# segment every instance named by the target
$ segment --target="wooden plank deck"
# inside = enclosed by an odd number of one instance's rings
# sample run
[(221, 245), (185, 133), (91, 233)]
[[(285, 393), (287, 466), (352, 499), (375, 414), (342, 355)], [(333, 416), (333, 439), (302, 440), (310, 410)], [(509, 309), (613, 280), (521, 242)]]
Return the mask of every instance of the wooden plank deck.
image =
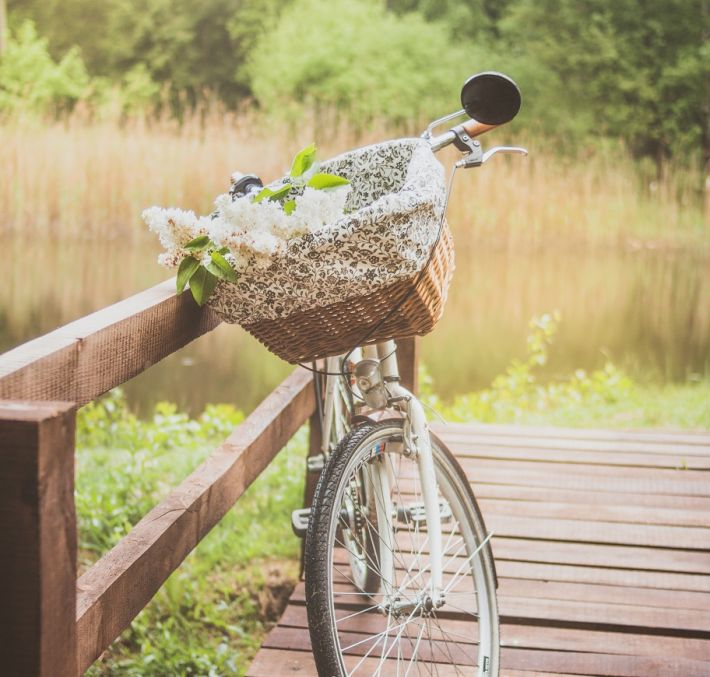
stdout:
[[(518, 428), (503, 426), (450, 425), (437, 427), (437, 432), (455, 452), (472, 483), (489, 530), (494, 531), (493, 546), (499, 580), (503, 676), (522, 677), (537, 675), (709, 676), (710, 665), (710, 434)], [(278, 625), (271, 631), (248, 671), (250, 677), (316, 676), (307, 632), (303, 583), (298, 584)], [(437, 675), (459, 674), (441, 660)]]

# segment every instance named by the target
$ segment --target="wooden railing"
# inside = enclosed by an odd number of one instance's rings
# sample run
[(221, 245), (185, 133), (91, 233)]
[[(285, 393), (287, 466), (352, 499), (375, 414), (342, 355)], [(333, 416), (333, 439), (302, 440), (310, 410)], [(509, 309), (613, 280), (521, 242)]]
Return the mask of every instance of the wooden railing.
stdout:
[[(77, 408), (126, 381), (220, 324), (213, 312), (197, 307), (187, 293), (176, 297), (172, 279), (0, 355), (0, 673), (20, 677), (26, 675), (61, 677), (82, 674), (147, 604), (167, 578), (253, 482), (301, 425), (311, 418), (310, 453), (317, 453), (319, 437), (311, 373), (299, 368), (277, 387), (208, 459), (141, 520), (128, 535), (77, 580), (77, 528), (74, 495), (75, 416)], [(416, 342), (400, 343), (400, 363), (405, 383), (413, 388), (416, 370)], [(313, 481), (306, 482), (305, 502), (310, 503)]]

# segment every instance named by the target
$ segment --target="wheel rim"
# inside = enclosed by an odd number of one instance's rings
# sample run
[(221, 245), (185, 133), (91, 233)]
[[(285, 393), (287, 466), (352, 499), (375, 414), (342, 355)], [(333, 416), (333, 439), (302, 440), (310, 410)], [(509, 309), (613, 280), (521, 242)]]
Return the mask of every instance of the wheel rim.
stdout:
[[(331, 620), (343, 674), (437, 674), (438, 663), (454, 664), (456, 674), (489, 674), (495, 604), (482, 561), (483, 551), (477, 550), (482, 536), (475, 533), (480, 527), (471, 516), (461, 481), (440, 452), (435, 454), (436, 469), (442, 506), (450, 508), (451, 519), (442, 526), (443, 548), (445, 604), (439, 609), (430, 608), (426, 524), (415, 518), (415, 508), (421, 499), (416, 462), (402, 453), (402, 446), (393, 441), (385, 444), (384, 451), (373, 455), (375, 446), (390, 438), (401, 439), (401, 428), (381, 429), (365, 440), (346, 468), (344, 478), (351, 477), (373, 463), (386, 463), (392, 477), (391, 498), (399, 514), (395, 524), (396, 551), (394, 571), (389, 575), (379, 570), (380, 559), (376, 553), (368, 555), (365, 548), (354, 546), (363, 532), (353, 533), (331, 518), (328, 591)], [(387, 597), (382, 586), (365, 594), (350, 565), (355, 558), (389, 581), (395, 594)], [(340, 506), (347, 501), (348, 481), (343, 479), (334, 505)], [(375, 542), (383, 542), (378, 536), (379, 527), (366, 517), (366, 527)]]

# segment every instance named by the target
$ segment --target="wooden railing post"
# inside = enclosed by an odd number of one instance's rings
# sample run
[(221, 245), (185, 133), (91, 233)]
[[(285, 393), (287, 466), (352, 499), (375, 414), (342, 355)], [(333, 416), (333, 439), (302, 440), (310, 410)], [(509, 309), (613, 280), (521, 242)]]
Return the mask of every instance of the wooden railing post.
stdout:
[(401, 339), (397, 341), (397, 352), (398, 366), (402, 383), (405, 387), (413, 393), (417, 395), (418, 387), (418, 377), (419, 345), (420, 341), (419, 337), (405, 339)]
[[(309, 420), (309, 442), (307, 454), (307, 458), (322, 454), (322, 429), (318, 406), (316, 402), (316, 408)], [(319, 475), (310, 471), (306, 466), (304, 488), (304, 507), (311, 507)], [(301, 543), (300, 575), (303, 575), (305, 560), (305, 537)], [(320, 378), (319, 374), (314, 374), (314, 378)]]
[(15, 677), (33, 676), (74, 677), (77, 673), (76, 644), (76, 581), (77, 539), (74, 497), (74, 460), (75, 404), (60, 402), (0, 401), (0, 672)]
[[(322, 434), (320, 417), (317, 408), (309, 420), (309, 438), (308, 457), (320, 455), (322, 452)], [(306, 473), (306, 479), (304, 501), (304, 506), (309, 507), (312, 501), (318, 479), (318, 474), (307, 470)]]

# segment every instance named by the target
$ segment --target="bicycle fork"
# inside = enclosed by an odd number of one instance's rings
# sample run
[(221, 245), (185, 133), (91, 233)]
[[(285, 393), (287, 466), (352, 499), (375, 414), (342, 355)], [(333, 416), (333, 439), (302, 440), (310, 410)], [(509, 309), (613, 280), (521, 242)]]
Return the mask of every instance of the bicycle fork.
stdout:
[[(390, 470), (386, 463), (375, 464), (375, 490), (378, 495), (376, 504), (378, 523), (384, 526), (380, 531), (383, 541), (380, 550), (384, 600), (383, 607), (402, 613), (420, 607), (428, 612), (443, 605), (442, 524), (434, 463), (428, 426), (422, 405), (413, 394), (399, 383), (394, 341), (388, 341), (377, 345), (382, 376), (387, 384), (388, 399), (404, 412), (403, 454), (415, 456), (424, 506), (427, 529), (426, 539), (429, 547), (429, 566), (431, 573), (428, 589), (415, 600), (403, 600), (398, 589), (391, 583), (396, 580), (393, 569), (397, 564), (393, 557), (396, 534), (395, 528), (396, 512), (392, 504)], [(424, 549), (425, 543), (420, 543), (420, 552)], [(417, 558), (420, 553), (411, 553)]]

